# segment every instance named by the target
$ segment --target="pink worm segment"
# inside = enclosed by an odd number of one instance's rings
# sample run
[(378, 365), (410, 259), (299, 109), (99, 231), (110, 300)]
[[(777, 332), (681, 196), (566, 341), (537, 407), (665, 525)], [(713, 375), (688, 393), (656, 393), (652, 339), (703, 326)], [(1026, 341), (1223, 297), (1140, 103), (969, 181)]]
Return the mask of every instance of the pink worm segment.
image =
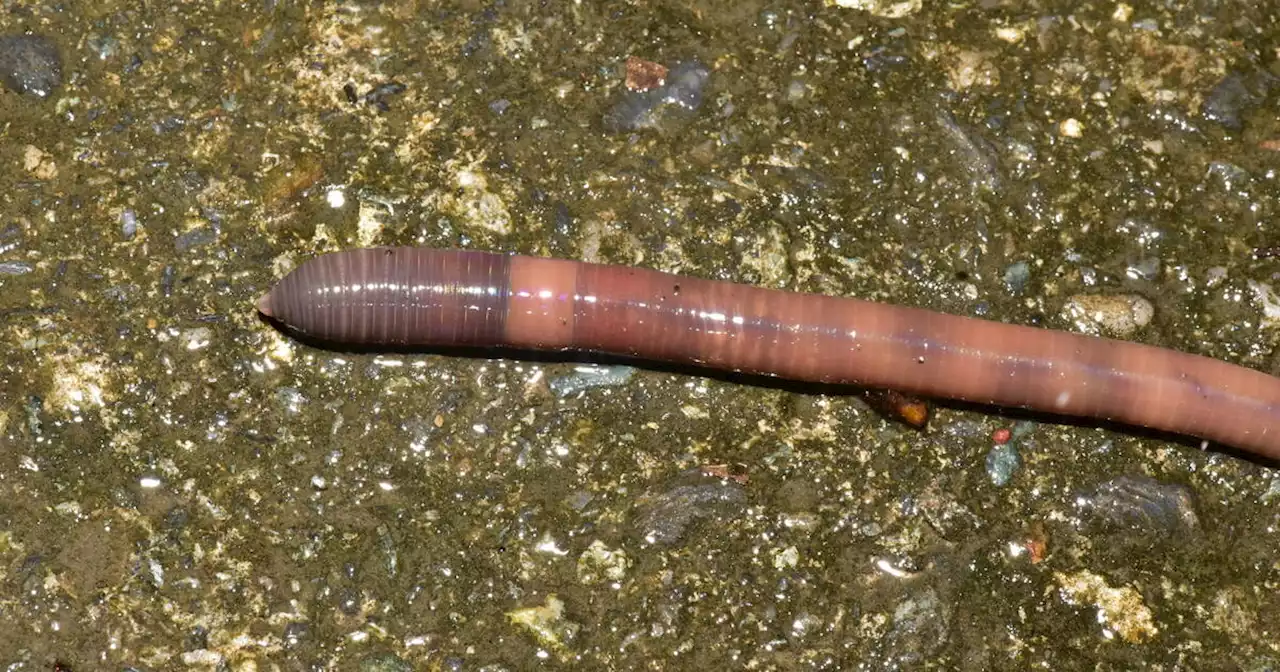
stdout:
[(321, 341), (369, 346), (502, 346), (540, 350), (584, 350), (808, 381), (894, 389), (923, 395), (1118, 422), (1202, 438), (1280, 460), (1280, 378), (1222, 361), (1142, 344), (988, 321), (854, 299), (783, 291), (681, 276), (638, 268), (482, 252), (420, 248), (368, 248), (323, 255), (300, 265), (260, 300), (259, 311), (296, 332)]

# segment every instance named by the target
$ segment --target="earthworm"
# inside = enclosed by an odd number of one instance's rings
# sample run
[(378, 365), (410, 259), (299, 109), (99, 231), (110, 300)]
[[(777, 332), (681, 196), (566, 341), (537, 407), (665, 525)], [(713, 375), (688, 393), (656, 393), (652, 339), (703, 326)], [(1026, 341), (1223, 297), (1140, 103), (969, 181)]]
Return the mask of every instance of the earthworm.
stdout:
[(385, 247), (348, 250), (314, 257), (291, 272), (259, 300), (258, 311), (291, 331), (317, 341), (366, 347), (498, 347), (544, 351), (587, 351), (804, 381), (893, 389), (926, 396), (1114, 422), (1196, 437), (1280, 460), (1280, 378), (1223, 361), (1149, 345), (979, 319), (856, 299), (785, 291), (671, 274), (642, 268), (475, 251)]

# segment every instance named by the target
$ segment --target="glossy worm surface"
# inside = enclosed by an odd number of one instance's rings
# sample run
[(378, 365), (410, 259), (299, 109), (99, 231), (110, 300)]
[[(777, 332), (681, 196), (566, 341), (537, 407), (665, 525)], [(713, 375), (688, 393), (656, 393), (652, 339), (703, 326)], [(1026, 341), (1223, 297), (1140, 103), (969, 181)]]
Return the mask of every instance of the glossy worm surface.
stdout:
[(300, 265), (260, 300), (259, 311), (296, 332), (321, 341), (372, 346), (498, 346), (542, 350), (586, 350), (808, 381), (889, 388), (923, 395), (1114, 421), (1203, 438), (1280, 460), (1280, 379), (1226, 362), (1147, 345), (943, 314), (926, 310), (837, 297), (781, 291), (675, 275), (638, 268), (482, 252), (417, 248), (368, 248), (323, 255)]

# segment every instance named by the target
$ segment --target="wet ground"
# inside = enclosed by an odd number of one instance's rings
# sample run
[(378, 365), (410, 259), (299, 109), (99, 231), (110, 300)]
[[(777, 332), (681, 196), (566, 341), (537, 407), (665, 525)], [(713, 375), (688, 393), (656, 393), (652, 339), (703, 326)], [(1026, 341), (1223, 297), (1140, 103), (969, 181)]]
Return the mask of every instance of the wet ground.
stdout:
[(1280, 471), (1190, 442), (966, 407), (940, 407), (925, 433), (883, 419), (858, 397), (659, 370), (517, 360), (325, 352), (291, 342), (257, 318), (253, 301), (288, 269), (317, 253), (371, 243), (457, 246), (631, 264), (787, 289), (853, 295), (1014, 322), (1121, 336), (1275, 370), (1280, 131), (1275, 3), (888, 2), (414, 2), (0, 3), (0, 661), (9, 669), (459, 670), (580, 669), (1272, 669), (1280, 664)]

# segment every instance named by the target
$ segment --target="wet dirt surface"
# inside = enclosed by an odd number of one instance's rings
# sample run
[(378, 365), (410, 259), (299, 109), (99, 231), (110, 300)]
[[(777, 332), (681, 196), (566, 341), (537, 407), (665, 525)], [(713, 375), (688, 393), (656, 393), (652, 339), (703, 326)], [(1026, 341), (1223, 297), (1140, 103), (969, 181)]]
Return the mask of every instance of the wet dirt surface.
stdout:
[(376, 244), (464, 247), (630, 264), (780, 288), (876, 299), (1024, 324), (1122, 335), (1274, 372), (1277, 337), (1277, 31), (1272, 3), (936, 3), (853, 0), (836, 3), (426, 3), (393, 1), (341, 3), (0, 3), (0, 661), (9, 669), (459, 670), (582, 669), (1269, 669), (1280, 663), (1279, 471), (1231, 453), (1112, 427), (1074, 426), (945, 404), (922, 433), (883, 419), (858, 397), (657, 368), (415, 354), (355, 354), (317, 350), (287, 339), (256, 316), (254, 301), (292, 266), (320, 252)]

